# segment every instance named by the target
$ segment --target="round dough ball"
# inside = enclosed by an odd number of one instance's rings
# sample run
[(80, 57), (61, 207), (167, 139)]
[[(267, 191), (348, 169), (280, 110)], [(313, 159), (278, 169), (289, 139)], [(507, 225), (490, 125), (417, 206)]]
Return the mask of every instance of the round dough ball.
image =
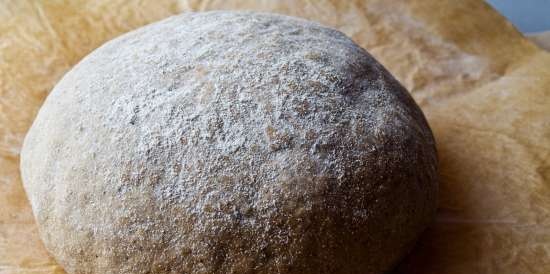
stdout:
[(22, 154), (22, 176), (46, 247), (69, 273), (316, 273), (381, 273), (389, 269), (409, 250), (435, 214), (437, 186), (437, 160), (433, 137), (422, 113), (404, 88), (366, 52), (341, 33), (312, 22), (285, 16), (259, 13), (219, 12), (189, 13), (167, 19), (121, 36), (97, 49), (67, 73), (50, 94), (26, 138)]

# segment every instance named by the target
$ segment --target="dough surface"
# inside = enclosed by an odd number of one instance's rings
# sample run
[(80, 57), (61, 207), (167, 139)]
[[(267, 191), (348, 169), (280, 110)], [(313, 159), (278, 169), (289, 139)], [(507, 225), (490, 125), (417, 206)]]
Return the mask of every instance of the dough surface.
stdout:
[(382, 273), (392, 267), (411, 247), (435, 214), (437, 189), (436, 155), (433, 137), (423, 115), (407, 92), (379, 63), (342, 33), (308, 21), (280, 15), (240, 12), (183, 13), (124, 35), (104, 45), (86, 57), (63, 77), (46, 100), (25, 140), (21, 165), (23, 180), (46, 247), (68, 273)]

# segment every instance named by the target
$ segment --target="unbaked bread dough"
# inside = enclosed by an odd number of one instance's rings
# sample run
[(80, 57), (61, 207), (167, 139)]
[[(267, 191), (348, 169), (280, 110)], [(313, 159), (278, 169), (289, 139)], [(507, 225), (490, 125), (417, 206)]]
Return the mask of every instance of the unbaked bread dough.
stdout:
[(21, 165), (23, 180), (46, 247), (68, 273), (382, 273), (393, 266), (411, 247), (435, 214), (437, 189), (437, 158), (432, 134), (421, 111), (406, 91), (379, 63), (342, 33), (305, 20), (273, 14), (242, 12), (184, 13), (126, 34), (104, 45), (89, 55), (64, 76), (46, 100), (25, 140)]

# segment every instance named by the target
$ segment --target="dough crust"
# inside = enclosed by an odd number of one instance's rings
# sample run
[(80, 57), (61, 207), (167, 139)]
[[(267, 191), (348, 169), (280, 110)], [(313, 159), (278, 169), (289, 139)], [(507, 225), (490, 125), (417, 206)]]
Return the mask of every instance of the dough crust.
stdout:
[(46, 100), (25, 140), (22, 152), (22, 176), (46, 247), (69, 273), (382, 273), (390, 268), (408, 251), (435, 214), (437, 189), (437, 160), (433, 137), (422, 113), (404, 88), (371, 56), (340, 32), (305, 20), (279, 15), (243, 12), (185, 13), (133, 31), (107, 43), (86, 57), (63, 77)]

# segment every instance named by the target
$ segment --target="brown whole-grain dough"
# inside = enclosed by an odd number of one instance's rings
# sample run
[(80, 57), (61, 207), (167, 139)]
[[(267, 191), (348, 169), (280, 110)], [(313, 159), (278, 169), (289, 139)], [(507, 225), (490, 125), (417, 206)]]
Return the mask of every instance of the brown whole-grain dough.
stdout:
[(392, 267), (408, 250), (435, 214), (437, 187), (437, 161), (433, 137), (422, 113), (404, 88), (372, 57), (340, 32), (304, 20), (273, 14), (242, 12), (208, 12), (183, 14), (131, 32), (105, 44), (85, 58), (63, 77), (46, 100), (25, 140), (21, 165), (23, 180), (46, 247), (69, 273), (382, 273)]

